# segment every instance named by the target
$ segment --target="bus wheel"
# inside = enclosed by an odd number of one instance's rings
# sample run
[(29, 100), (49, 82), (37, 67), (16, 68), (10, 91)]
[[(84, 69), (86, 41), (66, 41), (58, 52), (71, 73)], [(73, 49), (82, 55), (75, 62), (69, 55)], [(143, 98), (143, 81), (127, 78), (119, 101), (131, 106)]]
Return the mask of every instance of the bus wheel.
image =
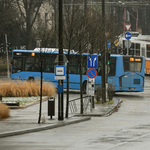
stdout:
[(34, 78), (32, 77), (30, 77), (26, 80), (29, 82), (34, 82)]
[(83, 84), (83, 93), (86, 94), (86, 91), (87, 81), (84, 81)]

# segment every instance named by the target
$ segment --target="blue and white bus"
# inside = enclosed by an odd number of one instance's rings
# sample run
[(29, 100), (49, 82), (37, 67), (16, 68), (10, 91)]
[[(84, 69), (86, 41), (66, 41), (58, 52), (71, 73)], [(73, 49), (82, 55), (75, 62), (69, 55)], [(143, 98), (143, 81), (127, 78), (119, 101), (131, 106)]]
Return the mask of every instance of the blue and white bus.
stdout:
[[(131, 92), (139, 92), (144, 91), (144, 76), (145, 58), (140, 56), (134, 56), (136, 57), (131, 56), (117, 55), (111, 55), (110, 59), (110, 63), (107, 70), (108, 70), (108, 83), (112, 84), (115, 92), (124, 92), (122, 91)], [(40, 54), (40, 50), (13, 50), (12, 55), (11, 78), (13, 80), (19, 79), (22, 80), (33, 80), (40, 79), (41, 74), (40, 71), (40, 58), (41, 60)], [(58, 84), (58, 80), (55, 80), (54, 71), (54, 66), (56, 65), (55, 61), (57, 60), (58, 54), (58, 50), (56, 49), (50, 49), (46, 50), (42, 50), (43, 66), (43, 80), (53, 82), (56, 86), (56, 88)], [(78, 53), (72, 51), (70, 52), (69, 67), (69, 88), (72, 89), (80, 89), (80, 66), (79, 62), (80, 57)], [(87, 81), (87, 74), (86, 76), (87, 68), (87, 53), (83, 53), (82, 56), (82, 75), (83, 91), (87, 90), (86, 89)], [(97, 75), (95, 79), (95, 90), (97, 85), (101, 85), (101, 57), (102, 56), (98, 55), (98, 64)], [(65, 79), (64, 82), (64, 89), (67, 88), (67, 79)], [(64, 52), (64, 56), (68, 57), (67, 53), (68, 53), (66, 49)]]

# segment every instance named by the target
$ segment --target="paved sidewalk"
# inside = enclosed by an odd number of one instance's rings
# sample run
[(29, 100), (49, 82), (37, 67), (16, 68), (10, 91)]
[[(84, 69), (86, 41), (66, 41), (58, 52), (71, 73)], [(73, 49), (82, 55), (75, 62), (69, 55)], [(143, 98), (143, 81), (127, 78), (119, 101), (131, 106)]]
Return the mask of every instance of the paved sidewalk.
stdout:
[[(11, 109), (10, 112), (10, 118), (0, 121), (0, 138), (10, 136), (28, 133), (33, 132), (35, 132), (43, 130), (55, 128), (80, 122), (90, 120), (91, 118), (91, 116), (107, 116), (114, 112), (115, 110), (118, 106), (120, 102), (119, 99), (116, 99), (114, 103), (115, 104), (109, 105), (95, 105), (95, 107), (91, 112), (91, 109), (89, 107), (84, 115), (80, 115), (79, 112), (71, 114), (69, 114), (69, 116), (66, 120), (65, 115), (64, 115), (64, 119), (63, 121), (59, 121), (58, 118), (58, 98), (56, 95), (55, 102), (55, 117), (54, 115), (51, 120), (50, 118), (51, 117), (47, 115), (48, 113), (48, 101), (43, 101), (42, 104), (42, 109), (41, 122), (42, 123), (38, 124), (39, 114), (39, 103), (37, 103), (34, 105), (32, 105), (23, 109)], [(65, 109), (64, 110), (64, 114), (65, 114)], [(65, 107), (65, 103), (64, 106)]]

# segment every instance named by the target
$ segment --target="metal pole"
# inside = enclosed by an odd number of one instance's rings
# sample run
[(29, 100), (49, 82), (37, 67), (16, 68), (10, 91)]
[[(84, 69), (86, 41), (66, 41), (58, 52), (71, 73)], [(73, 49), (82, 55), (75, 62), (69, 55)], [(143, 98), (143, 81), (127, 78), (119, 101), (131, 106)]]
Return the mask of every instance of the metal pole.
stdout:
[(7, 34), (5, 34), (6, 49), (7, 59), (7, 76), (9, 80), (10, 78), (9, 65), (9, 61), (8, 52), (8, 45), (7, 38)]
[(124, 30), (125, 32), (125, 28), (126, 16), (126, 8), (124, 8)]
[(41, 117), (42, 105), (42, 83), (43, 75), (42, 70), (43, 72), (42, 66), (42, 62), (43, 64), (42, 59), (42, 55), (41, 44), (41, 40), (39, 40), (40, 44), (39, 42), (40, 52), (41, 66), (41, 81), (40, 94), (40, 105), (39, 114), (39, 118), (38, 123), (40, 124)]
[[(64, 0), (59, 0), (59, 65), (63, 65), (63, 3), (62, 1)], [(63, 89), (62, 92), (60, 93), (58, 93), (58, 120), (62, 120), (64, 119), (63, 114)], [(63, 88), (63, 80), (58, 80), (58, 85), (62, 87)]]
[(137, 13), (136, 26), (136, 31), (138, 31), (138, 7), (137, 9)]
[(127, 56), (129, 53), (129, 40), (127, 40)]
[(106, 100), (106, 86), (105, 81), (106, 83), (105, 70), (105, 41), (106, 43), (105, 34), (105, 0), (102, 0), (102, 17), (103, 29), (103, 33), (102, 31), (103, 35), (103, 41), (102, 45), (103, 43), (101, 57), (102, 61), (101, 59), (102, 63), (102, 102), (104, 103)]

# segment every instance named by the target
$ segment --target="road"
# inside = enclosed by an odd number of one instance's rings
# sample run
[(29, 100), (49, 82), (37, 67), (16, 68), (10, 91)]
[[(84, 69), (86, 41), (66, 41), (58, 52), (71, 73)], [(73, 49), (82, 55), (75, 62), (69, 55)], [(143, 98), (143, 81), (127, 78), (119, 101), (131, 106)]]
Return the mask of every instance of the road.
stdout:
[(150, 144), (149, 142), (150, 138), (150, 91), (149, 93), (150, 85), (150, 78), (146, 77), (145, 90), (144, 92), (136, 93), (118, 93), (114, 96), (123, 100), (123, 102), (117, 112), (113, 113), (110, 117), (94, 117), (89, 121), (83, 122), (76, 124), (39, 132), (9, 137), (0, 139), (0, 149), (7, 150), (47, 150), (45, 149), (54, 150), (100, 150), (98, 149), (105, 150), (149, 150)]

